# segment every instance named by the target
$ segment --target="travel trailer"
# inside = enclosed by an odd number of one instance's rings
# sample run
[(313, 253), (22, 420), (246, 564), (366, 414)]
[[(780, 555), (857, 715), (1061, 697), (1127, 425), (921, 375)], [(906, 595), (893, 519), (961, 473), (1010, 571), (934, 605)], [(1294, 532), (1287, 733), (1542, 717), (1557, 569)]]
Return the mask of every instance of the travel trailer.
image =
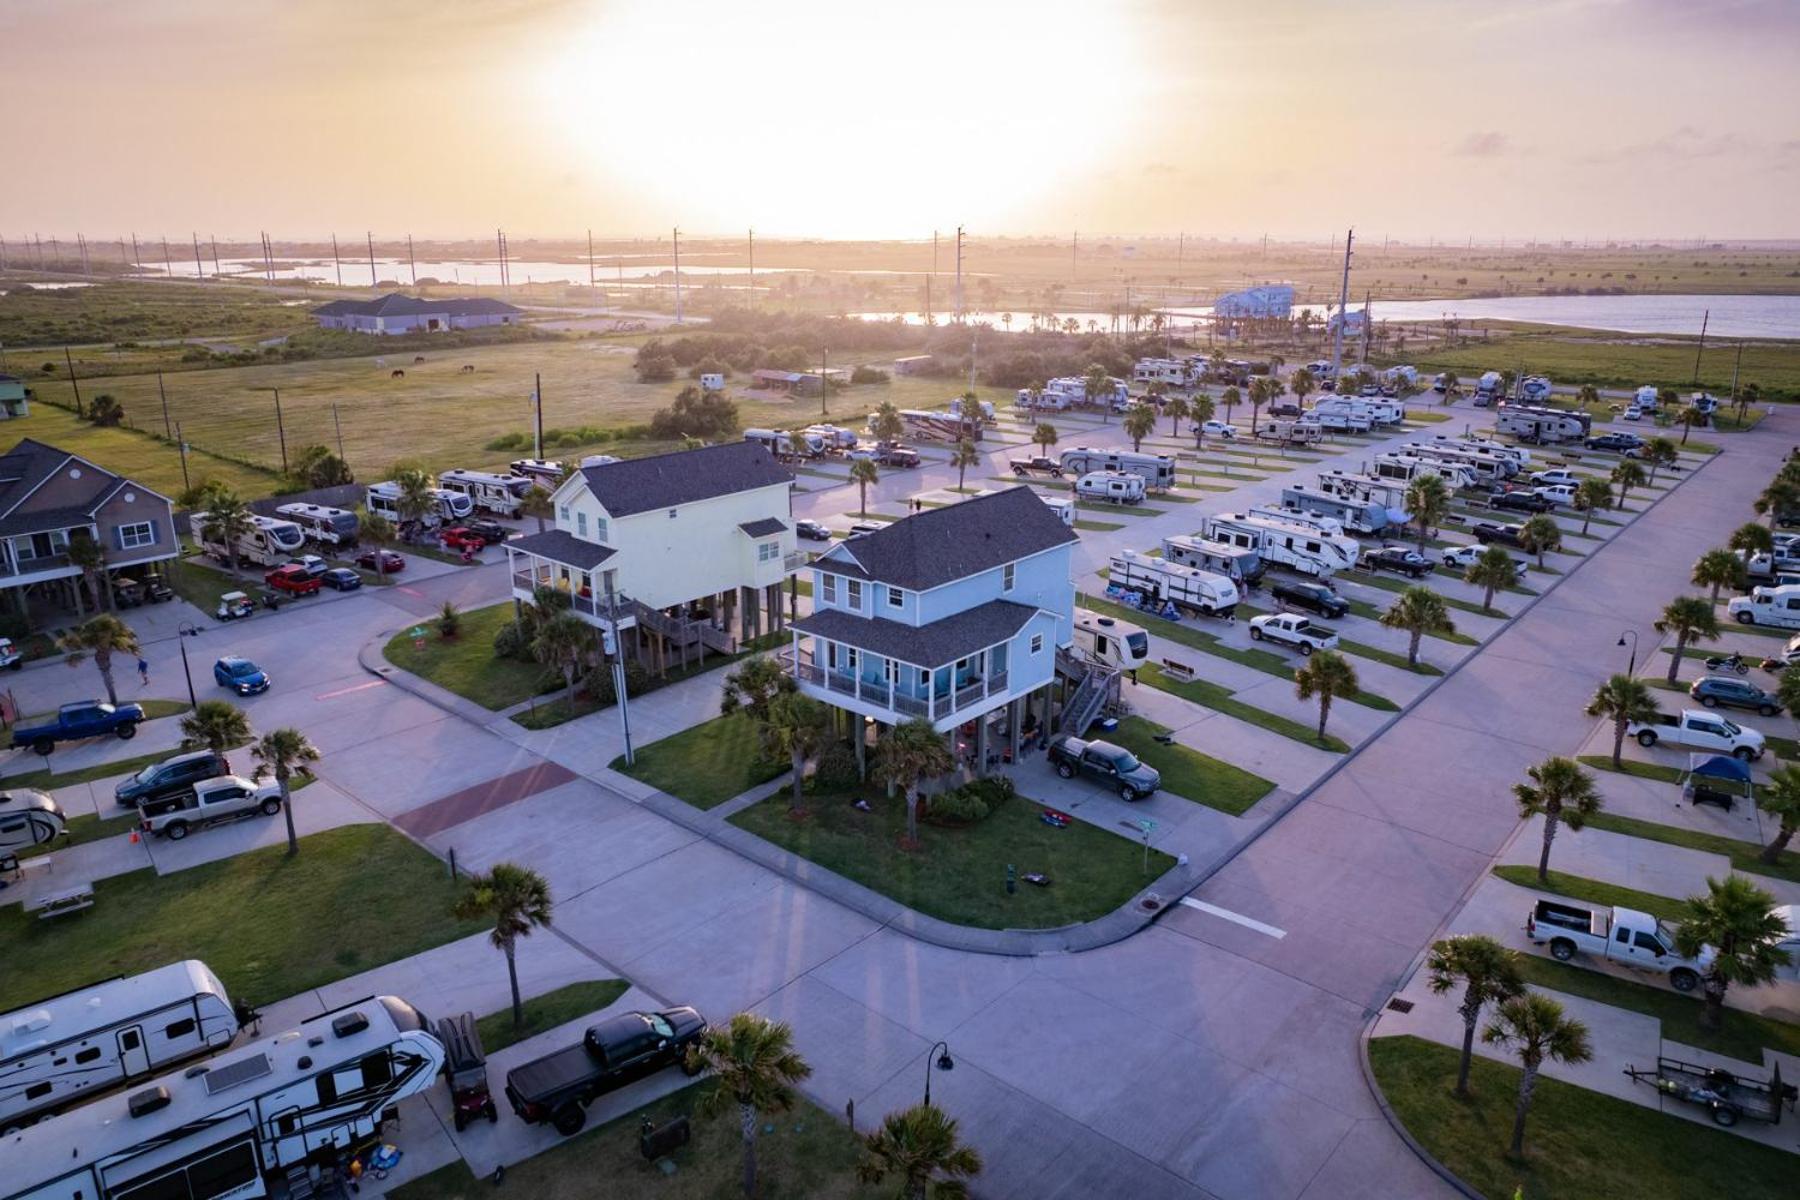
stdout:
[[(0, 793), (0, 859), (6, 859), (24, 850), (50, 845), (66, 832), (66, 818), (57, 801), (46, 792), (30, 788), (15, 788)], [(4, 1084), (0, 1084), (0, 1120), (4, 1119)], [(4, 1024), (0, 1022), (0, 1037), (4, 1037)], [(4, 1071), (0, 1068), (0, 1078), (4, 1078)]]
[(1186, 361), (1174, 359), (1147, 358), (1136, 360), (1133, 371), (1133, 382), (1155, 384), (1185, 388), (1192, 387), (1197, 381), (1195, 368)]
[(532, 479), (535, 485), (553, 491), (567, 473), (567, 467), (561, 462), (531, 458), (512, 461), (509, 466), (511, 473)]
[(1517, 473), (1517, 464), (1510, 460), (1433, 442), (1407, 444), (1397, 448), (1396, 453), (1425, 460), (1469, 466), (1479, 483), (1498, 484)]
[(312, 1018), (296, 1029), (259, 1040), (189, 1071), (162, 1075), (129, 1093), (100, 1099), (11, 1136), (4, 1144), (6, 1170), (0, 1177), (0, 1200), (217, 1200), (268, 1196), (292, 1168), (339, 1164), (346, 1148), (377, 1141), (384, 1123), (402, 1100), (433, 1088), (445, 1064), (445, 1050), (416, 1008), (396, 997), (380, 995)]
[(800, 431), (800, 445), (805, 447), (803, 451), (797, 448), (793, 435), (785, 431), (751, 427), (743, 432), (743, 440), (764, 446), (777, 460), (790, 461), (799, 458), (818, 458), (826, 453), (827, 445), (823, 436), (807, 431)]
[(1386, 506), (1372, 501), (1354, 499), (1304, 487), (1287, 487), (1282, 490), (1280, 511), (1287, 514), (1312, 514), (1338, 522), (1340, 530), (1372, 534), (1381, 533), (1395, 523)]
[(997, 415), (992, 402), (983, 400), (975, 401), (972, 405), (962, 397), (951, 398), (945, 410), (952, 416), (962, 420), (976, 421), (990, 425), (997, 422)]
[(1546, 444), (1580, 441), (1591, 432), (1591, 418), (1587, 413), (1506, 403), (1499, 408), (1495, 425), (1496, 432), (1511, 435), (1529, 443)]
[[(474, 503), (466, 494), (435, 487), (431, 491), (435, 507), (421, 519), (421, 524), (428, 529), (435, 528), (445, 521), (456, 521), (466, 519), (474, 513)], [(401, 494), (399, 486), (390, 480), (370, 485), (367, 490), (365, 504), (370, 513), (377, 514), (397, 523), (402, 520), (398, 507)]]
[(1146, 495), (1145, 482), (1140, 475), (1111, 471), (1095, 471), (1080, 477), (1075, 484), (1076, 493), (1083, 500), (1106, 501), (1118, 504), (1135, 504), (1143, 501)]
[(1174, 563), (1224, 576), (1244, 589), (1255, 587), (1267, 570), (1257, 550), (1187, 535), (1172, 535), (1164, 538), (1162, 547), (1164, 556)]
[(1179, 564), (1162, 557), (1145, 555), (1127, 549), (1111, 557), (1108, 584), (1139, 592), (1158, 606), (1168, 604), (1185, 613), (1231, 619), (1241, 594), (1233, 581), (1222, 575)]
[(1073, 527), (1077, 518), (1076, 504), (1066, 497), (1039, 492), (1033, 491), (1045, 505), (1051, 509), (1066, 526)]
[(1286, 520), (1241, 513), (1229, 513), (1206, 518), (1202, 528), (1203, 537), (1256, 551), (1264, 561), (1289, 568), (1300, 574), (1324, 579), (1355, 565), (1361, 547), (1355, 539), (1342, 534), (1334, 535)]
[(1456, 436), (1439, 434), (1433, 436), (1429, 444), (1443, 446), (1482, 456), (1503, 460), (1512, 463), (1512, 468), (1508, 473), (1509, 477), (1528, 467), (1531, 461), (1531, 452), (1524, 447), (1466, 435)]
[(1030, 389), (1019, 389), (1018, 404), (1026, 408), (1059, 410), (1092, 406), (1109, 405), (1115, 409), (1122, 408), (1129, 400), (1129, 387), (1123, 380), (1109, 377), (1100, 394), (1090, 400), (1086, 381), (1082, 376), (1051, 378), (1035, 396)]
[(277, 515), (298, 525), (307, 539), (322, 545), (349, 547), (358, 544), (359, 523), (356, 514), (349, 510), (307, 503), (290, 503), (279, 506), (276, 510)]
[(1471, 488), (1476, 484), (1476, 471), (1470, 464), (1417, 457), (1407, 454), (1378, 454), (1369, 465), (1370, 473), (1378, 478), (1408, 482), (1423, 474), (1434, 474), (1440, 477), (1453, 489)]
[(1078, 607), (1075, 611), (1072, 650), (1076, 657), (1099, 666), (1117, 671), (1133, 671), (1149, 662), (1148, 634), (1142, 627)]
[(1487, 406), (1493, 404), (1500, 398), (1503, 381), (1502, 375), (1496, 371), (1487, 371), (1480, 376), (1475, 387), (1475, 399), (1477, 406)]
[[(305, 535), (301, 527), (293, 521), (250, 514), (250, 527), (234, 540), (237, 562), (271, 566), (284, 564), (303, 548)], [(206, 529), (211, 515), (202, 511), (189, 514), (190, 531), (196, 544), (201, 550), (222, 562), (231, 559), (231, 552), (222, 539), (207, 537)]]
[(856, 449), (861, 441), (856, 433), (848, 429), (827, 424), (818, 424), (806, 427), (805, 434), (818, 436), (824, 444), (827, 453), (847, 452)]
[(534, 485), (531, 479), (523, 475), (503, 474), (461, 469), (452, 469), (440, 473), (438, 481), (441, 488), (467, 496), (476, 509), (509, 518), (518, 516), (523, 498), (529, 494)]
[(1298, 420), (1276, 420), (1260, 425), (1255, 435), (1258, 439), (1275, 442), (1285, 445), (1308, 445), (1323, 441), (1324, 429), (1317, 421), (1302, 419)]
[(94, 1099), (111, 1089), (227, 1047), (254, 1013), (234, 1007), (219, 979), (201, 962), (189, 959), (129, 977), (118, 977), (34, 1002), (0, 1016), (0, 1129), (19, 1129), (57, 1110)]
[(1061, 452), (1060, 461), (1064, 473), (1076, 475), (1106, 471), (1140, 475), (1148, 489), (1160, 491), (1174, 487), (1176, 482), (1176, 461), (1173, 456), (1141, 453), (1133, 451), (1077, 447)]

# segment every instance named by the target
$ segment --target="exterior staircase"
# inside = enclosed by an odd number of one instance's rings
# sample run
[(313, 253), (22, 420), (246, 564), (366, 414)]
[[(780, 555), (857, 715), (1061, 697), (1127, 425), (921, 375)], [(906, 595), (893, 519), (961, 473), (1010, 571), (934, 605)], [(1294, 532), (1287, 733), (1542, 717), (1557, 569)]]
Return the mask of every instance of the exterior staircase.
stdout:
[(1081, 737), (1092, 723), (1109, 705), (1117, 703), (1120, 686), (1119, 672), (1087, 663), (1066, 655), (1058, 655), (1058, 669), (1079, 681), (1062, 709), (1057, 726), (1057, 734)]
[(650, 630), (667, 640), (671, 647), (679, 651), (684, 662), (688, 650), (696, 646), (726, 655), (736, 654), (738, 647), (736, 639), (707, 622), (673, 617), (633, 600), (633, 613), (639, 625)]

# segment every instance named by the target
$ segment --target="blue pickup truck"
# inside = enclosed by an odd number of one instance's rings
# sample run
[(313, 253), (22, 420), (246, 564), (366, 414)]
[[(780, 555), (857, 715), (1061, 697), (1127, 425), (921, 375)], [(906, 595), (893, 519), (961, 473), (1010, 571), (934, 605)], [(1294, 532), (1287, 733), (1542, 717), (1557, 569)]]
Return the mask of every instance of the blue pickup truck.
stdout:
[(140, 705), (133, 703), (118, 705), (94, 701), (64, 704), (51, 723), (15, 727), (11, 744), (14, 749), (27, 747), (42, 755), (49, 755), (57, 742), (77, 740), (111, 734), (123, 740), (135, 736), (138, 723), (145, 719), (145, 712)]

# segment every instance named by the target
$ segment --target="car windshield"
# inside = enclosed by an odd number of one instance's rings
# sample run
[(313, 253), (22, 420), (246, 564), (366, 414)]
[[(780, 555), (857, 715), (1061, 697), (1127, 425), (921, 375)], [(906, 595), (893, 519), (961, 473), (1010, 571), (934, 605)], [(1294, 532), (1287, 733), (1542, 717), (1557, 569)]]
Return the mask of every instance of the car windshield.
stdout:
[(1735, 737), (1740, 736), (1743, 730), (1732, 722), (1721, 718), (1721, 723), (1729, 736)]
[(659, 1038), (670, 1039), (674, 1037), (674, 1031), (672, 1027), (662, 1016), (655, 1014), (649, 1014), (646, 1019), (650, 1028)]
[(162, 764), (152, 764), (139, 771), (133, 778), (135, 782), (142, 784), (151, 783), (159, 770)]
[(1125, 773), (1137, 770), (1141, 765), (1138, 759), (1128, 751), (1121, 750), (1113, 760), (1114, 765), (1119, 772)]
[(257, 667), (251, 662), (242, 660), (228, 664), (227, 671), (234, 677), (246, 677), (257, 673)]

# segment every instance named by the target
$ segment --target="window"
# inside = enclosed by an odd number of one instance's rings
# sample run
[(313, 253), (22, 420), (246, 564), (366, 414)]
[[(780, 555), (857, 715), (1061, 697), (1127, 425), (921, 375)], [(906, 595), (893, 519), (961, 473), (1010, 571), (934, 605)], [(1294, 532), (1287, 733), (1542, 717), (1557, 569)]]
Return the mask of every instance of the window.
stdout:
[(576, 513), (577, 531), (578, 536), (585, 538), (587, 534), (587, 515), (585, 511), (579, 511)]
[(569, 522), (571, 515), (569, 506), (565, 505), (559, 506), (559, 520), (564, 523)]
[(672, 508), (666, 513), (669, 519), (676, 519), (678, 509)]
[(862, 611), (862, 585), (861, 581), (849, 578), (846, 582), (846, 607), (856, 611)]
[(87, 1047), (77, 1052), (74, 1057), (75, 1063), (79, 1065), (94, 1061), (100, 1057), (101, 1051), (99, 1047)]
[(250, 1143), (244, 1142), (194, 1163), (187, 1169), (188, 1181), (194, 1200), (208, 1200), (233, 1193), (254, 1181), (258, 1174), (257, 1162)]
[(1639, 931), (1634, 934), (1634, 944), (1635, 948), (1648, 951), (1659, 956), (1663, 948), (1654, 936), (1647, 932)]
[(392, 1079), (392, 1064), (386, 1050), (367, 1055), (361, 1062), (362, 1085), (366, 1088), (373, 1088), (388, 1082)]
[(154, 522), (147, 521), (118, 526), (116, 534), (120, 549), (131, 549), (156, 545), (156, 527)]
[(906, 593), (904, 589), (889, 587), (887, 591), (887, 600), (889, 607), (898, 609), (904, 607), (906, 599)]
[(1009, 592), (1014, 588), (1016, 576), (1016, 565), (1009, 563), (1003, 569), (1002, 591)]
[(43, 1082), (27, 1087), (24, 1094), (26, 1101), (39, 1099), (50, 1094), (54, 1086), (49, 1082)]
[(824, 603), (833, 604), (837, 603), (836, 586), (836, 577), (829, 574), (821, 574), (819, 578), (821, 599)]
[(758, 562), (767, 562), (779, 559), (780, 555), (778, 540), (758, 543)]
[(1030, 646), (1030, 653), (1036, 655), (1042, 652), (1044, 645), (1044, 638), (1041, 633), (1032, 635)]
[(603, 543), (606, 542), (609, 535), (609, 522), (607, 518), (603, 517), (597, 517), (595, 521), (595, 540)]
[(172, 1040), (189, 1036), (195, 1032), (197, 1022), (192, 1018), (185, 1018), (167, 1025), (163, 1031), (165, 1037)]

